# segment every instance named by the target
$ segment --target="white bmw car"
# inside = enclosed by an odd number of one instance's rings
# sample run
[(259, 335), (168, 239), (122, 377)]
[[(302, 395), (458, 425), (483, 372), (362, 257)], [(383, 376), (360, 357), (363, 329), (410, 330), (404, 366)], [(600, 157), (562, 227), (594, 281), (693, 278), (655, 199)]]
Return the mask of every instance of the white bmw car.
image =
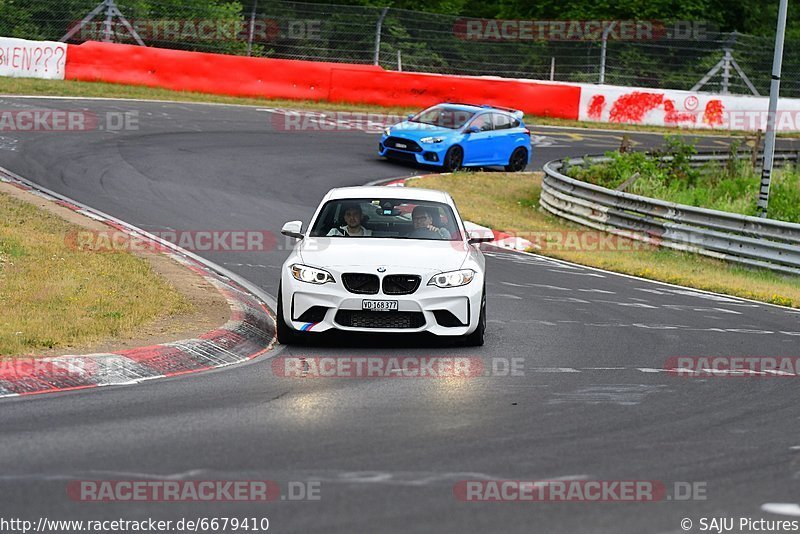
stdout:
[(306, 333), (333, 330), (358, 332), (399, 333), (429, 332), (439, 336), (458, 336), (465, 345), (478, 346), (483, 344), (486, 321), (485, 260), (476, 244), (493, 240), (490, 236), (468, 234), (451, 197), (446, 192), (413, 188), (373, 187), (366, 186), (333, 189), (326, 194), (316, 211), (307, 231), (303, 231), (301, 220), (285, 223), (282, 234), (299, 239), (282, 268), (278, 297), (277, 334), (279, 342), (286, 344), (300, 341)]

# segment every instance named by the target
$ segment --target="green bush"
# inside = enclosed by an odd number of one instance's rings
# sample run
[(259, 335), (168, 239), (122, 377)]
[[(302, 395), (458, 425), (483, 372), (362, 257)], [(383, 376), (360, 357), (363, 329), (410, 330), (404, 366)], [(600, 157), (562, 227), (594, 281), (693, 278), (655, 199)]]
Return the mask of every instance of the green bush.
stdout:
[[(691, 168), (689, 159), (697, 153), (695, 146), (674, 136), (666, 136), (664, 149), (652, 153), (636, 152), (610, 152), (606, 154), (611, 160), (607, 163), (594, 164), (587, 167), (569, 165), (565, 172), (571, 177), (608, 188), (617, 188), (637, 172), (640, 176), (624, 190), (631, 193), (688, 205), (749, 215), (757, 215), (757, 200), (760, 183), (760, 174), (752, 169), (750, 160), (732, 158), (726, 163), (710, 163), (701, 168)], [(792, 166), (774, 171), (773, 175), (768, 216), (773, 219), (800, 223), (800, 169)], [(733, 144), (730, 153), (736, 153), (738, 146)]]

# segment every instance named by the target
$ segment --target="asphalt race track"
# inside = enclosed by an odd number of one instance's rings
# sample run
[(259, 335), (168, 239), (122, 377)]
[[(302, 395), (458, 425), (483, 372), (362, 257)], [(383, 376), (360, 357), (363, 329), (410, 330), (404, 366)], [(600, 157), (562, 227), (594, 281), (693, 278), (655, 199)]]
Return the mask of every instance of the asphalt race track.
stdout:
[[(682, 518), (721, 517), (794, 519), (761, 511), (764, 503), (795, 503), (799, 492), (797, 378), (685, 378), (659, 371), (671, 356), (800, 356), (800, 313), (566, 265), (530, 255), (493, 251), (488, 259), (489, 325), (486, 345), (479, 350), (437, 345), (423, 340), (409, 345), (348, 341), (283, 349), (278, 356), (460, 355), (524, 360), (524, 374), (455, 380), (417, 379), (293, 379), (274, 376), (268, 356), (227, 369), (124, 387), (3, 400), (0, 409), (0, 516), (30, 519), (172, 519), (206, 517), (269, 517), (270, 531), (301, 533), (678, 533)], [(296, 219), (308, 221), (321, 196), (332, 187), (427, 172), (378, 160), (375, 135), (359, 131), (291, 132), (275, 130), (272, 112), (243, 107), (110, 101), (1, 98), (3, 109), (89, 109), (97, 113), (138, 111), (136, 131), (1, 132), (0, 165), (38, 183), (147, 230), (265, 229), (277, 233), (284, 221)], [(89, 503), (70, 500), (65, 489), (70, 480), (166, 479), (320, 481), (320, 501), (264, 503)], [(671, 494), (674, 482), (698, 482), (705, 488), (706, 500), (629, 503), (478, 503), (457, 501), (452, 489), (459, 480), (534, 479), (663, 480)], [(620, 133), (535, 128), (533, 169), (553, 158), (602, 152), (619, 146)], [(279, 268), (288, 251), (212, 252), (202, 254), (276, 294)], [(661, 136), (633, 134), (638, 147), (659, 144)], [(703, 138), (701, 147), (724, 149), (725, 139)]]

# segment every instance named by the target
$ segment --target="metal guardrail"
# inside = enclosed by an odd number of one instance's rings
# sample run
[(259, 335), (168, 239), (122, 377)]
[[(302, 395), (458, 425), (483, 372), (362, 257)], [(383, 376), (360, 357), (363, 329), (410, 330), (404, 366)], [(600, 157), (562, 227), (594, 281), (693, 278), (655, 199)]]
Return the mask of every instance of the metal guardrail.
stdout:
[[(540, 205), (550, 213), (588, 227), (637, 240), (678, 250), (693, 252), (715, 258), (786, 273), (800, 275), (800, 224), (791, 223), (678, 204), (606, 188), (571, 178), (561, 172), (567, 162), (563, 160), (555, 160), (545, 164)], [(730, 156), (703, 154), (692, 157), (692, 165), (704, 165), (711, 161), (727, 162)], [(800, 153), (783, 151), (776, 153), (775, 164), (800, 163)], [(569, 166), (602, 163), (611, 159), (603, 156), (567, 159)]]

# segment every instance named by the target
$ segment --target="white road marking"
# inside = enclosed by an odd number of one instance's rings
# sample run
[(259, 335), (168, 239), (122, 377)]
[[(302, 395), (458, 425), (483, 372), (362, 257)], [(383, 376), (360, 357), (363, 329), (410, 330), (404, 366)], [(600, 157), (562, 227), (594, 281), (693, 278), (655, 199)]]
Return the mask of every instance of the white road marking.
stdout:
[(544, 297), (543, 300), (554, 302), (575, 303), (586, 304), (590, 304), (590, 302), (585, 300), (573, 297)]
[(648, 288), (633, 288), (634, 290), (639, 291), (646, 292), (658, 295), (664, 295), (667, 293), (666, 292), (659, 290)]
[(549, 321), (543, 320), (511, 320), (506, 322), (521, 324), (541, 324), (549, 326), (557, 326), (557, 323)]
[(668, 392), (665, 385), (633, 384), (613, 384), (609, 385), (600, 385), (585, 387), (569, 393), (553, 393), (547, 404), (579, 403), (588, 404), (614, 404), (630, 406), (639, 404), (646, 399), (648, 395), (660, 392)]
[(570, 291), (573, 289), (569, 288), (563, 287), (544, 284), (529, 283), (528, 285), (532, 287), (537, 287), (556, 290), (565, 291)]
[(696, 307), (691, 305), (669, 304), (665, 304), (661, 306), (664, 308), (682, 311), (707, 312), (713, 313), (718, 312), (740, 315), (743, 313), (737, 311), (731, 310), (715, 307), (710, 308), (700, 307)]
[(647, 304), (641, 303), (633, 303), (612, 301), (602, 300), (598, 300), (594, 302), (612, 304), (627, 307), (645, 308), (652, 309), (657, 309), (658, 307)]
[(4, 136), (0, 136), (0, 150), (14, 151), (18, 150), (17, 149), (18, 140), (13, 138)]
[(800, 516), (800, 505), (793, 503), (766, 503), (761, 506), (761, 510), (765, 512), (781, 515), (796, 516)]
[(564, 274), (568, 274), (580, 276), (586, 276), (602, 278), (606, 278), (606, 277), (597, 273), (587, 272), (571, 271), (555, 269), (548, 269), (548, 271), (556, 273)]

